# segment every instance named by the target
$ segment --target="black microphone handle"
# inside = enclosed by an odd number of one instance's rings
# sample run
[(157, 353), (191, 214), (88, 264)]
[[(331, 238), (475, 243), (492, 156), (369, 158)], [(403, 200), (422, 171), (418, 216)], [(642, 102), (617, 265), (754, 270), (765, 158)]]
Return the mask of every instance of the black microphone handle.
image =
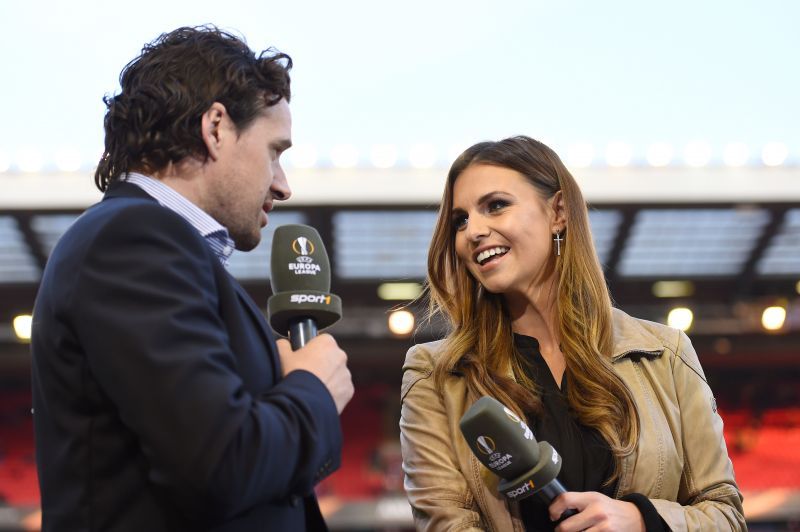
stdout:
[(556, 526), (566, 519), (572, 516), (577, 514), (578, 512), (577, 510), (572, 508), (567, 508), (562, 514), (555, 522), (553, 522), (554, 526)]
[[(557, 478), (554, 479), (535, 492), (541, 501), (549, 506), (556, 497), (567, 491)], [(576, 509), (567, 508), (553, 525), (556, 525), (569, 517), (578, 513)]]
[(567, 492), (566, 488), (560, 482), (556, 477), (534, 493), (539, 497), (541, 501), (548, 505), (558, 496), (563, 493)]
[(301, 318), (289, 321), (289, 339), (293, 350), (297, 350), (305, 346), (307, 342), (318, 335), (318, 330), (316, 321), (311, 318)]

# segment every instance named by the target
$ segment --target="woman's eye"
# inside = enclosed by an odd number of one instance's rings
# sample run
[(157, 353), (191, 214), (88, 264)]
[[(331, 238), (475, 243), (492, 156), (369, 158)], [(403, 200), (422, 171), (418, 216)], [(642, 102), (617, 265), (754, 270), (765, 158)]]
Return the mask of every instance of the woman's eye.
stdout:
[(493, 200), (489, 202), (488, 207), (488, 211), (491, 212), (497, 211), (507, 206), (508, 204), (506, 201), (502, 200)]
[(467, 216), (462, 214), (463, 215), (458, 215), (453, 218), (453, 226), (456, 230), (460, 230), (464, 228), (466, 226), (467, 220)]

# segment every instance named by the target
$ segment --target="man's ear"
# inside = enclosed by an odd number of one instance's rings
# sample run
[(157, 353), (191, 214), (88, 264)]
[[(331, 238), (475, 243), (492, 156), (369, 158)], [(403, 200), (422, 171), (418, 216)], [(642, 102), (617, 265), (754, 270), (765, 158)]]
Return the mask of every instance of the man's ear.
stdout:
[(564, 202), (562, 191), (558, 190), (551, 199), (551, 207), (553, 212), (552, 229), (556, 232), (563, 232), (567, 226), (568, 222), (567, 217), (567, 213)]
[(201, 117), (201, 132), (203, 141), (207, 149), (210, 158), (215, 161), (219, 158), (219, 153), (225, 139), (225, 133), (224, 128), (226, 120), (230, 120), (224, 105), (215, 101)]

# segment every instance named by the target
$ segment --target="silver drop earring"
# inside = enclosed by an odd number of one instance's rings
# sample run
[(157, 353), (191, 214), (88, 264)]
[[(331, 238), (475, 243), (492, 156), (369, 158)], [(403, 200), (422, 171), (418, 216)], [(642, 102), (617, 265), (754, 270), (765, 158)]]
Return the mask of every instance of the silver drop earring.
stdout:
[(553, 239), (557, 246), (556, 255), (559, 256), (561, 255), (561, 251), (560, 246), (564, 239), (562, 239), (560, 235), (560, 231), (556, 231), (555, 237)]

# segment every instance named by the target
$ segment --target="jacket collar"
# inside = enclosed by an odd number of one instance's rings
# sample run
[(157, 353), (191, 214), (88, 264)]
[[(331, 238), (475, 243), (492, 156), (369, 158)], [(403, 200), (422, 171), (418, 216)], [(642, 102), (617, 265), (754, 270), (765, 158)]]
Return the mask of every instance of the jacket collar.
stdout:
[(645, 328), (642, 321), (633, 318), (621, 310), (612, 308), (612, 317), (614, 338), (612, 354), (612, 361), (616, 361), (627, 355), (634, 353), (642, 353), (654, 357), (660, 357), (664, 351), (664, 345), (659, 339)]
[[(625, 356), (635, 353), (641, 353), (653, 357), (660, 357), (664, 351), (664, 346), (660, 339), (645, 328), (642, 321), (632, 317), (620, 309), (612, 308), (613, 345), (612, 350), (612, 361), (616, 361)], [(513, 378), (513, 370), (510, 363), (505, 372), (506, 376)]]
[[(634, 353), (647, 355), (652, 358), (660, 357), (663, 353), (665, 348), (661, 341), (644, 327), (641, 320), (637, 320), (621, 310), (616, 308), (612, 308), (613, 346), (611, 360), (615, 362)], [(510, 361), (502, 373), (507, 377), (517, 381)]]
[(110, 183), (103, 197), (103, 201), (119, 197), (130, 198), (144, 199), (156, 202), (157, 200), (148, 194), (141, 188), (133, 184), (122, 181), (115, 181)]

